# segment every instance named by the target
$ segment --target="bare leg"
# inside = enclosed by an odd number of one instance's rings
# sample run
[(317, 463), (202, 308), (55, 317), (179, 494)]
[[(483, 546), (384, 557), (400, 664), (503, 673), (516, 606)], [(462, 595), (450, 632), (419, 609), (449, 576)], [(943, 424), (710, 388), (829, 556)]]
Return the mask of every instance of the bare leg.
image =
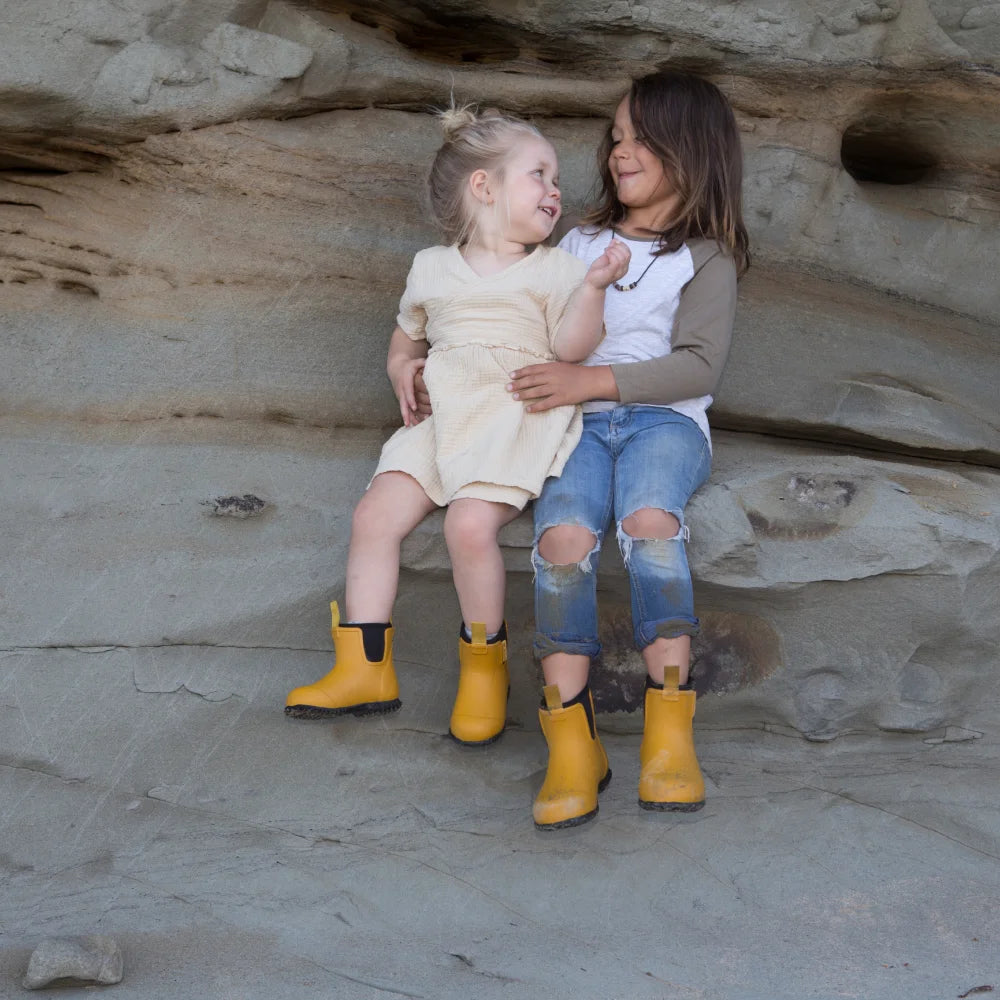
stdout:
[(464, 621), (468, 625), (474, 622), (484, 623), (488, 633), (498, 632), (504, 619), (505, 584), (506, 573), (497, 538), (500, 528), (517, 517), (521, 511), (510, 505), (471, 498), (460, 498), (450, 503), (445, 518), (445, 536), (452, 564), (454, 581)]
[(554, 653), (542, 659), (541, 664), (546, 685), (558, 685), (561, 700), (564, 704), (579, 694), (588, 683), (590, 664), (590, 658), (582, 655), (563, 653)]
[(398, 586), (401, 541), (436, 507), (413, 477), (401, 472), (385, 472), (376, 477), (354, 511), (346, 577), (345, 612), (349, 622), (390, 622)]
[(679, 682), (683, 686), (689, 677), (691, 640), (689, 636), (680, 636), (673, 638), (659, 637), (641, 652), (650, 678), (658, 684), (663, 684), (664, 667), (668, 665), (678, 665), (680, 669)]

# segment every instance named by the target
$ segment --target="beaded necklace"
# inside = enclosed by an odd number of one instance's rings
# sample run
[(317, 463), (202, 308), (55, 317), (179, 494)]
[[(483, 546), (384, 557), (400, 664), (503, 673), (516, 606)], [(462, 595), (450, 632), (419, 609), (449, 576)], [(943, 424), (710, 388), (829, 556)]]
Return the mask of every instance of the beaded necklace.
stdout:
[[(657, 256), (653, 256), (653, 258), (636, 280), (626, 285), (621, 285), (616, 281), (611, 284), (618, 292), (627, 292), (636, 288), (646, 274), (657, 260)], [(617, 232), (612, 228), (613, 237), (619, 238)]]

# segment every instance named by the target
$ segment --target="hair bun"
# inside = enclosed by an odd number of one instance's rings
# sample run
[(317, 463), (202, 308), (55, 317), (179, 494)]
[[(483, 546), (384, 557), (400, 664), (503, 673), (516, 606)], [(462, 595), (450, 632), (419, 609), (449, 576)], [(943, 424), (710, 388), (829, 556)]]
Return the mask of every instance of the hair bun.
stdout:
[(475, 105), (464, 105), (456, 108), (454, 105), (439, 112), (439, 119), (446, 139), (452, 139), (465, 127), (474, 123), (477, 119)]

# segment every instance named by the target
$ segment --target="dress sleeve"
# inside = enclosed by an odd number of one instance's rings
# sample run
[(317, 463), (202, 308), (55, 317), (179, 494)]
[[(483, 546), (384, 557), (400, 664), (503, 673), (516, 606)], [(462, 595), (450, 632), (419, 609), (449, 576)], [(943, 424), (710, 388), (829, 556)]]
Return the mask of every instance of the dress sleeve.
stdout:
[(426, 285), (421, 276), (426, 269), (419, 253), (413, 263), (409, 272), (404, 292), (400, 301), (397, 324), (410, 339), (417, 341), (426, 339), (427, 312), (423, 304), (425, 297), (421, 290)]
[(557, 248), (550, 252), (550, 267), (548, 285), (545, 301), (545, 316), (550, 350), (554, 342), (555, 336), (564, 317), (570, 300), (583, 281), (587, 271), (587, 265), (576, 257)]
[(645, 361), (610, 365), (623, 403), (644, 403), (665, 405), (714, 393), (720, 381), (730, 348), (736, 306), (737, 278), (735, 263), (731, 257), (717, 250), (700, 266), (682, 291), (672, 333), (670, 354)]

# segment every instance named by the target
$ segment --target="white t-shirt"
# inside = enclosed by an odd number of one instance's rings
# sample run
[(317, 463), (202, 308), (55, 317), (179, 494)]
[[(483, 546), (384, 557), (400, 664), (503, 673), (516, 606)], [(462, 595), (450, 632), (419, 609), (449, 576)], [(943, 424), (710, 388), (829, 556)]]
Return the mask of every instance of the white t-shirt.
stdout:
[[(609, 286), (606, 294), (604, 317), (606, 335), (596, 349), (583, 363), (587, 365), (611, 365), (644, 361), (670, 354), (674, 326), (682, 291), (695, 275), (695, 263), (687, 244), (675, 252), (655, 257), (650, 254), (656, 242), (617, 235), (629, 248), (632, 254), (628, 273), (617, 283), (624, 286), (637, 281), (637, 286), (626, 293)], [(560, 247), (582, 260), (589, 267), (604, 251), (612, 238), (611, 230), (584, 232), (578, 227), (567, 233), (559, 243)], [(710, 442), (710, 434), (706, 411), (712, 400), (711, 394), (670, 402), (669, 408), (686, 415), (696, 422)], [(614, 408), (618, 403), (607, 401), (593, 401), (582, 404), (584, 412), (596, 412)], [(645, 403), (637, 405), (667, 405)]]

